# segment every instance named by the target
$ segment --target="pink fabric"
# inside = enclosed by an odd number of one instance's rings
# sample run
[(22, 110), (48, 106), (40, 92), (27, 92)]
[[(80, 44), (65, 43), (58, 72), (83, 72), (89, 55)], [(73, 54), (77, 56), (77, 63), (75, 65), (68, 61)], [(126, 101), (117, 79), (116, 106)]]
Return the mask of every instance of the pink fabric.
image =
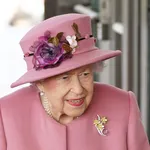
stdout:
[[(94, 37), (92, 37), (79, 41), (77, 46), (76, 51), (71, 59), (68, 59), (62, 62), (59, 67), (51, 68), (45, 70), (45, 69), (38, 71), (37, 71), (32, 67), (34, 66), (32, 62), (32, 60), (33, 56), (27, 57), (25, 59), (27, 66), (27, 72), (11, 85), (11, 87), (15, 87), (21, 85), (21, 84), (30, 83), (38, 80), (56, 75), (67, 71), (73, 69), (86, 65), (114, 57), (120, 55), (121, 52), (117, 50), (116, 51), (112, 50), (100, 50), (99, 48), (95, 47), (95, 41)], [(38, 38), (39, 36), (43, 36), (44, 32), (48, 29), (51, 33), (52, 37), (56, 36), (58, 32), (64, 32), (64, 36), (71, 36), (75, 35), (75, 33), (72, 27), (72, 24), (75, 23), (78, 25), (79, 31), (81, 35), (83, 38), (88, 35), (92, 35), (91, 24), (91, 20), (89, 16), (81, 14), (64, 14), (66, 15), (62, 15), (54, 17), (53, 17), (42, 22), (34, 27), (24, 36), (20, 42), (20, 45), (22, 49), (24, 54), (28, 53), (31, 46)]]
[[(31, 87), (24, 88), (10, 95), (5, 97), (0, 100), (1, 109), (0, 122), (0, 150), (150, 150), (149, 144), (140, 119), (138, 106), (137, 105), (134, 94), (131, 92), (126, 92), (117, 88), (110, 86), (102, 84), (95, 84), (95, 89), (94, 96), (89, 108), (83, 115), (66, 126), (58, 123), (54, 120), (47, 116), (42, 106), (37, 92), (34, 87), (30, 86)], [(108, 136), (103, 136), (99, 135), (94, 125), (93, 126), (93, 121), (96, 117), (97, 114), (108, 117), (108, 122), (105, 126), (109, 132)]]
[[(90, 51), (96, 50), (97, 48), (93, 45), (95, 45), (94, 40), (94, 38), (89, 38), (91, 39), (86, 39), (81, 42), (78, 42), (78, 48), (76, 48), (76, 52), (73, 54), (75, 55), (83, 53)], [(34, 57), (26, 57), (24, 58), (27, 64), (27, 70), (29, 70), (29, 71), (33, 69), (34, 65), (30, 62), (32, 62), (32, 58)]]
[[(83, 37), (87, 34), (91, 35), (92, 33), (91, 26), (91, 22), (90, 17), (86, 16), (88, 15), (74, 14), (64, 14), (66, 15), (62, 15), (54, 17), (53, 17), (42, 22), (34, 27), (21, 39), (20, 44), (24, 53), (29, 52), (29, 49), (31, 45), (32, 45), (34, 41), (36, 41), (38, 37), (43, 35), (46, 30), (48, 30), (52, 33), (51, 34), (52, 37), (57, 35), (57, 33), (62, 32), (64, 32), (64, 35), (65, 37), (69, 35), (74, 35), (75, 33), (71, 26), (74, 22), (78, 25), (79, 29), (80, 32)], [(92, 42), (90, 47), (93, 45)]]
[[(113, 57), (120, 54), (120, 51), (112, 51), (106, 50), (100, 51), (100, 50), (96, 48), (96, 50), (94, 47), (94, 49), (88, 52), (89, 53), (84, 53), (75, 56), (70, 59), (63, 61), (61, 65), (60, 65), (58, 69), (58, 67), (47, 69), (45, 69), (38, 71), (34, 69), (32, 69), (27, 72), (22, 76), (15, 82), (11, 85), (11, 87), (15, 87), (22, 84), (37, 81), (46, 78), (69, 71), (76, 68), (93, 63), (94, 63), (100, 60), (104, 60), (108, 58)], [(29, 58), (26, 58), (31, 60), (30, 56)]]

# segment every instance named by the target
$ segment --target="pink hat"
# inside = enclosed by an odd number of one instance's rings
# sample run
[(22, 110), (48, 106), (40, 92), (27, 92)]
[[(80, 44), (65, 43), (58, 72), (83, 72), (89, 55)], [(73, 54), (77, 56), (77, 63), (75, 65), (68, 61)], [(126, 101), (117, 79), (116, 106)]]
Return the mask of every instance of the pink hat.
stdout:
[(95, 46), (95, 39), (92, 35), (91, 26), (91, 21), (89, 16), (81, 14), (66, 14), (64, 15), (57, 16), (46, 20), (32, 28), (22, 39), (20, 42), (21, 47), (23, 51), (25, 60), (27, 65), (27, 72), (16, 81), (17, 82), (12, 83), (11, 87), (15, 87), (27, 83), (31, 83), (39, 80), (57, 75), (62, 73), (82, 66), (111, 58), (116, 56), (120, 54), (121, 52), (117, 50), (116, 51), (110, 50), (101, 50)]

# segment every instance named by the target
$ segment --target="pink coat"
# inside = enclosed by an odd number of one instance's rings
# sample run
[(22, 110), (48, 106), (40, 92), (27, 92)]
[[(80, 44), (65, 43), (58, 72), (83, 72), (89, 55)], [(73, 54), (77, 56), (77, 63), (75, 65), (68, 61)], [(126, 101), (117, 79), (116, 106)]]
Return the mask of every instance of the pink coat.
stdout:
[[(83, 115), (66, 126), (60, 124), (51, 118), (47, 116), (40, 102), (38, 93), (33, 86), (27, 87), (20, 90), (1, 99), (0, 102), (0, 150), (150, 150), (150, 149), (147, 137), (140, 120), (140, 115), (138, 107), (133, 93), (124, 91), (114, 87), (102, 84), (95, 84), (95, 90), (93, 99), (89, 108)], [(107, 136), (103, 136), (98, 133), (93, 123), (94, 119), (96, 119), (97, 114), (108, 118), (108, 121), (105, 127), (106, 127), (109, 132)]]

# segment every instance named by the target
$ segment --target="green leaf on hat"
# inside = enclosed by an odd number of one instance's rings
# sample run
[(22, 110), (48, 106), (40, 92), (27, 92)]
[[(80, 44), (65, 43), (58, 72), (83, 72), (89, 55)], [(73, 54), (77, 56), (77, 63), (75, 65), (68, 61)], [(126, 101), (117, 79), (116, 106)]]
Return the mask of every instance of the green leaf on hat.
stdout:
[(59, 40), (61, 39), (64, 33), (63, 32), (59, 32), (56, 36)]
[(58, 46), (59, 42), (59, 39), (56, 37), (54, 37), (52, 41), (52, 43), (56, 46)]
[(48, 41), (49, 43), (53, 43), (53, 37), (51, 38), (49, 38)]
[(62, 47), (66, 52), (67, 53), (72, 51), (73, 50), (68, 44), (64, 43), (63, 42)]
[(79, 32), (78, 25), (75, 23), (73, 23), (72, 27), (75, 32), (77, 38), (79, 39), (81, 36), (81, 34)]

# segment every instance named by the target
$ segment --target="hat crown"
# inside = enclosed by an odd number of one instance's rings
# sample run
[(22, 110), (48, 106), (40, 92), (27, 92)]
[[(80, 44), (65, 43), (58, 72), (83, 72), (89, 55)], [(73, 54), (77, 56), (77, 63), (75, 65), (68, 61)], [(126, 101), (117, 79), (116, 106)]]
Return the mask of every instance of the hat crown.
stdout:
[(20, 45), (22, 49), (24, 54), (30, 51), (29, 50), (29, 49), (34, 42), (35, 41), (39, 38), (37, 37), (43, 36), (45, 31), (50, 31), (51, 35), (52, 36), (56, 36), (59, 32), (63, 32), (65, 37), (69, 35), (71, 36), (76, 34), (75, 33), (72, 27), (72, 24), (75, 23), (78, 25), (79, 31), (82, 37), (85, 37), (87, 34), (90, 35), (92, 34), (91, 25), (91, 20), (89, 16), (81, 14), (66, 14), (64, 15), (57, 16), (46, 20), (41, 23), (40, 23), (34, 27), (29, 31), (27, 33), (21, 40), (20, 43)]
[[(27, 66), (27, 72), (11, 85), (11, 87), (15, 87), (27, 83), (31, 83), (37, 81), (63, 73), (83, 66), (114, 57), (120, 54), (120, 51), (101, 50), (95, 46), (95, 39), (92, 35), (91, 24), (91, 20), (89, 16), (81, 14), (67, 14), (53, 17), (42, 22), (34, 27), (21, 39), (20, 44), (24, 54), (24, 58), (26, 62)], [(72, 57), (66, 57), (66, 53), (70, 55), (70, 52)], [(56, 65), (55, 67), (49, 68), (49, 65)], [(40, 66), (39, 71), (35, 68)], [(77, 27), (79, 32), (76, 31)], [(44, 35), (44, 40), (42, 39)], [(66, 38), (66, 40), (63, 39)], [(49, 37), (50, 34), (50, 39)], [(45, 40), (46, 37), (46, 42)]]

